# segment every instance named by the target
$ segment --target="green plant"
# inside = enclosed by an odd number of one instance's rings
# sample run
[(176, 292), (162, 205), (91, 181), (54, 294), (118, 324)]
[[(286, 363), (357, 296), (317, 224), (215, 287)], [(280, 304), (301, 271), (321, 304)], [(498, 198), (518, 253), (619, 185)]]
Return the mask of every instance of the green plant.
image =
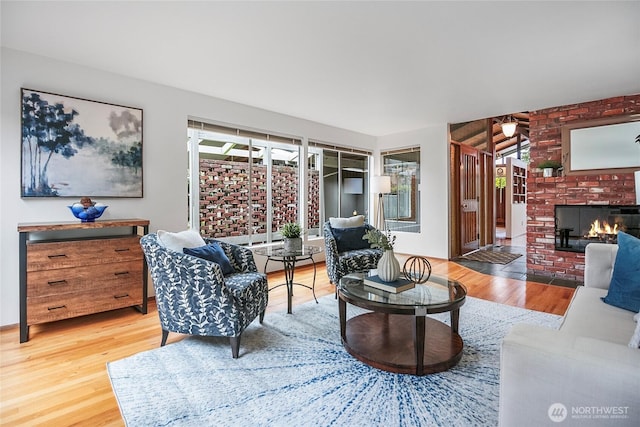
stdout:
[(506, 186), (506, 177), (496, 177), (496, 181), (495, 184), (496, 188), (501, 189), (505, 188)]
[(300, 238), (302, 234), (302, 230), (300, 225), (297, 223), (285, 223), (282, 227), (281, 229), (281, 233), (283, 237), (288, 238)]
[(390, 231), (387, 229), (386, 234), (381, 231), (377, 229), (371, 229), (366, 232), (363, 237), (363, 240), (367, 240), (370, 244), (372, 248), (380, 248), (384, 250), (392, 250), (397, 236), (391, 236)]
[(537, 168), (542, 169), (548, 168), (557, 169), (561, 168), (562, 166), (560, 162), (556, 160), (552, 160), (550, 159), (548, 160), (544, 160), (540, 162), (537, 166)]

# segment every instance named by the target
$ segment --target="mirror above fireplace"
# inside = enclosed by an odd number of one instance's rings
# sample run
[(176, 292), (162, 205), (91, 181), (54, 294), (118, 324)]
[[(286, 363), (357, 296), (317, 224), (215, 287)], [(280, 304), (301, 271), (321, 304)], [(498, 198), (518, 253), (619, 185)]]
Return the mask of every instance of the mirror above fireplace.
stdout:
[(586, 174), (600, 174), (608, 172), (625, 173), (640, 169), (640, 144), (636, 142), (640, 133), (640, 115), (635, 115), (596, 119), (585, 122), (578, 122), (565, 125), (562, 129), (562, 157), (563, 171), (565, 175)]

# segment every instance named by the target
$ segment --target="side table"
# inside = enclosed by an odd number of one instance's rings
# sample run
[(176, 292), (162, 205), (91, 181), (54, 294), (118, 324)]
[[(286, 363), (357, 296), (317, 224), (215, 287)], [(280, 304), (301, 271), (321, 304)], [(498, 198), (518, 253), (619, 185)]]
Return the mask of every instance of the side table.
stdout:
[[(316, 265), (313, 256), (321, 252), (323, 248), (316, 246), (304, 245), (301, 251), (290, 252), (285, 250), (283, 246), (275, 246), (263, 247), (254, 249), (255, 254), (267, 257), (264, 269), (265, 275), (269, 261), (275, 261), (283, 263), (285, 275), (285, 283), (277, 285), (269, 289), (270, 291), (282, 286), (287, 286), (287, 313), (292, 314), (292, 307), (293, 285), (301, 286), (311, 290), (316, 303), (318, 302), (315, 293)], [(304, 260), (311, 260), (314, 270), (313, 282), (312, 286), (294, 282), (294, 274), (296, 263)]]

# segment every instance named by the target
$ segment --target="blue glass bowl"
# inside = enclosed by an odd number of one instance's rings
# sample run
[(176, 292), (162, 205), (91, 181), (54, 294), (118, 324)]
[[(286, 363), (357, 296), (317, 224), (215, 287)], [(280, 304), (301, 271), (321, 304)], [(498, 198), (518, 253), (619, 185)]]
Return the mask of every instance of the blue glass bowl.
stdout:
[(94, 222), (96, 218), (98, 218), (101, 216), (108, 206), (103, 204), (97, 203), (95, 205), (85, 209), (82, 204), (76, 203), (68, 207), (71, 211), (75, 217), (81, 220), (81, 222)]

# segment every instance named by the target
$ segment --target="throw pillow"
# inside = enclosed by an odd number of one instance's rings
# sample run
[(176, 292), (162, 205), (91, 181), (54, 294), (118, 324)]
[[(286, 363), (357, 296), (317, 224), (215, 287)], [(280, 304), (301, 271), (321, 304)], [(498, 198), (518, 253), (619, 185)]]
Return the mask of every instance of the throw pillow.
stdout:
[(210, 243), (210, 244), (194, 248), (189, 248), (185, 247), (183, 250), (185, 254), (191, 255), (219, 264), (224, 275), (232, 274), (236, 271), (231, 264), (223, 249), (216, 243)]
[(353, 217), (345, 218), (337, 218), (331, 217), (329, 218), (330, 226), (333, 228), (343, 228), (360, 227), (364, 225), (364, 215), (358, 215)]
[(332, 228), (332, 232), (336, 241), (337, 249), (339, 253), (354, 250), (370, 248), (370, 245), (368, 241), (363, 239), (364, 234), (371, 228), (367, 225), (357, 227), (341, 228)]
[(636, 328), (632, 337), (628, 345), (630, 348), (634, 348), (636, 349), (640, 348), (640, 313), (637, 313), (634, 317), (634, 321), (638, 322), (637, 323)]
[(184, 247), (191, 248), (198, 247), (206, 245), (206, 242), (202, 238), (198, 232), (191, 229), (175, 233), (162, 230), (158, 230), (157, 234), (159, 242), (166, 247), (174, 251), (182, 253)]
[(623, 232), (619, 232), (617, 236), (619, 249), (614, 263), (614, 267), (610, 284), (607, 296), (603, 298), (603, 302), (617, 307), (636, 312), (640, 312), (640, 239)]

